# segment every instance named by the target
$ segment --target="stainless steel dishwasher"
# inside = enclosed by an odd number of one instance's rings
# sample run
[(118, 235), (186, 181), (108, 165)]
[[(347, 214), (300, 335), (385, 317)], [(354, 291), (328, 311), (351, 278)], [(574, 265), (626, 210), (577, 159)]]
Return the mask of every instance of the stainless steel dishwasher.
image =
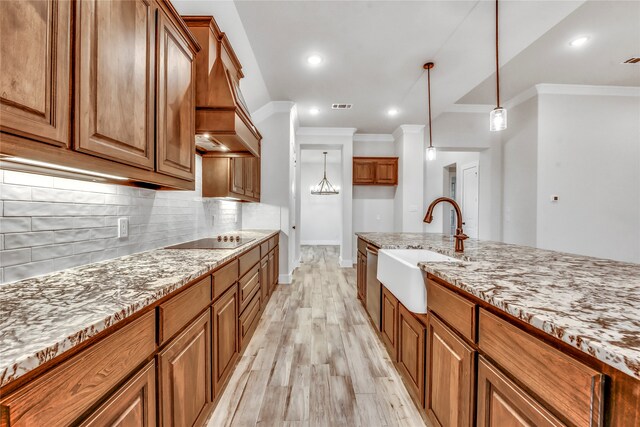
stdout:
[(381, 285), (377, 278), (377, 271), (378, 251), (376, 247), (367, 246), (366, 250), (367, 254), (366, 290), (366, 308), (369, 315), (378, 329), (379, 331), (381, 328)]

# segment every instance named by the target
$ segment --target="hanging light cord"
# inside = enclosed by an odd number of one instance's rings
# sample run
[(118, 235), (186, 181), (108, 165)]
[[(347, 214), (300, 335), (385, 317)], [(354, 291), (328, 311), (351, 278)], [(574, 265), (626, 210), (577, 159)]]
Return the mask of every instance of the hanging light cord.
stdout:
[(432, 145), (432, 135), (431, 114), (431, 109), (430, 88), (430, 68), (427, 69), (428, 79), (428, 113), (429, 133), (429, 146), (431, 149)]
[(326, 160), (327, 154), (325, 151), (324, 156), (324, 179), (326, 179)]
[(498, 0), (495, 0), (495, 17), (496, 15), (495, 24), (495, 40), (496, 74), (496, 86), (497, 104), (497, 108), (500, 108), (500, 89), (499, 66), (499, 15)]

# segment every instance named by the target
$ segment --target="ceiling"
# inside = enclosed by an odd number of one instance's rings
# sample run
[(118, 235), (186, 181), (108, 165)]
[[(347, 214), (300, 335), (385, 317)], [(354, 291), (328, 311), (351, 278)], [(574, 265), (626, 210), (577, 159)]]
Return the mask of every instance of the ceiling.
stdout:
[[(356, 127), (359, 133), (390, 133), (401, 124), (420, 124), (426, 121), (426, 74), (421, 66), (430, 59), (437, 63), (432, 75), (432, 105), (434, 116), (449, 108), (492, 74), (494, 69), (494, 1), (236, 1), (235, 5), (272, 100), (289, 100), (297, 103), (301, 126)], [(503, 1), (501, 5), (501, 33), (511, 35), (501, 40), (501, 54), (504, 64), (516, 56), (581, 5), (584, 1)], [(325, 59), (320, 66), (314, 68), (307, 65), (306, 58), (316, 52)], [(353, 109), (344, 111), (331, 110), (331, 103), (353, 103)], [(398, 116), (389, 117), (385, 111), (393, 107), (399, 110)], [(320, 108), (319, 115), (310, 114), (311, 107)]]
[[(627, 86), (640, 86), (640, 64), (620, 64), (631, 56), (640, 56), (640, 1), (590, 1), (580, 7), (501, 68), (501, 95), (503, 100), (508, 100), (534, 85), (540, 83)], [(495, 73), (459, 100), (458, 104), (495, 104)], [(571, 47), (569, 42), (581, 36), (589, 37), (587, 43), (580, 47)]]

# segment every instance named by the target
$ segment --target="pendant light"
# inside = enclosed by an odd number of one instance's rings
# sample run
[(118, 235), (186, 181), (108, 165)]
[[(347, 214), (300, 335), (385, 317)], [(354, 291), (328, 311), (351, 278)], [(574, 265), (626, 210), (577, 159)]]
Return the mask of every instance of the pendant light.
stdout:
[(430, 84), (430, 71), (434, 66), (434, 62), (429, 62), (424, 64), (423, 68), (427, 70), (428, 80), (428, 115), (429, 137), (429, 146), (426, 151), (426, 157), (428, 161), (432, 161), (436, 159), (436, 149), (432, 143), (432, 117), (431, 113)]
[(323, 152), (324, 158), (324, 175), (322, 180), (314, 187), (312, 187), (311, 192), (312, 195), (335, 195), (339, 194), (339, 190), (332, 185), (328, 180), (326, 176), (326, 160), (327, 152)]
[(498, 0), (495, 0), (495, 13), (496, 17), (495, 24), (496, 27), (495, 32), (495, 47), (496, 69), (496, 108), (490, 112), (490, 131), (501, 131), (507, 128), (507, 110), (500, 105), (499, 66), (499, 9)]

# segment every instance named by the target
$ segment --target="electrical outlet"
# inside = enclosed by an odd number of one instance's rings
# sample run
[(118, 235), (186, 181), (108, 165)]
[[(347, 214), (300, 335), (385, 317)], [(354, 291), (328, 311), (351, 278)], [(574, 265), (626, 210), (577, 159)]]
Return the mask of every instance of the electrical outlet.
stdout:
[(128, 237), (129, 233), (129, 225), (128, 218), (118, 218), (118, 238), (121, 238)]

